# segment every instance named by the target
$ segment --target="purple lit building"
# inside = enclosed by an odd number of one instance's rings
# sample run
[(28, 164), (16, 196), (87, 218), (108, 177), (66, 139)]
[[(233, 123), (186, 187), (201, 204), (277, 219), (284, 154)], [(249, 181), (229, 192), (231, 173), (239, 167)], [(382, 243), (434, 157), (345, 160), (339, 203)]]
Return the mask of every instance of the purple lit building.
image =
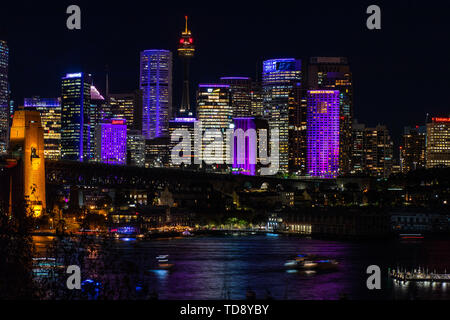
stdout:
[(257, 134), (256, 130), (257, 128), (255, 118), (249, 117), (244, 117), (240, 118), (233, 118), (235, 134), (234, 137), (233, 160), (233, 173), (247, 175), (255, 175), (256, 170), (257, 152)]
[(127, 158), (127, 129), (126, 120), (122, 119), (112, 119), (102, 123), (98, 124), (96, 130), (96, 157), (100, 162), (110, 164), (116, 164), (125, 165)]
[(310, 90), (307, 94), (307, 170), (309, 175), (314, 177), (329, 178), (336, 178), (338, 174), (339, 164), (339, 113), (340, 109), (339, 90)]

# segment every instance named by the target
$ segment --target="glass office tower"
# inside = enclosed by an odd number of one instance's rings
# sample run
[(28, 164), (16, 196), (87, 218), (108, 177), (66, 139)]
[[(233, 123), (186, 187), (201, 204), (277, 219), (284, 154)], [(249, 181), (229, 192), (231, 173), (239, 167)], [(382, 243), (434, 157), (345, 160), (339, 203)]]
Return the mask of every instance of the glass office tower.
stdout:
[(61, 98), (47, 98), (33, 97), (33, 98), (24, 98), (24, 108), (33, 108), (40, 112), (41, 120), (44, 131), (44, 155), (46, 159), (55, 160), (59, 160), (61, 157)]
[(61, 110), (61, 159), (75, 161), (88, 161), (90, 152), (90, 129), (89, 120), (90, 116), (91, 90), (92, 79), (90, 74), (81, 73), (71, 73), (62, 78)]
[(172, 53), (167, 50), (146, 50), (141, 52), (140, 61), (140, 87), (143, 96), (142, 129), (142, 133), (146, 139), (152, 139), (162, 137), (168, 135), (168, 121), (172, 114)]

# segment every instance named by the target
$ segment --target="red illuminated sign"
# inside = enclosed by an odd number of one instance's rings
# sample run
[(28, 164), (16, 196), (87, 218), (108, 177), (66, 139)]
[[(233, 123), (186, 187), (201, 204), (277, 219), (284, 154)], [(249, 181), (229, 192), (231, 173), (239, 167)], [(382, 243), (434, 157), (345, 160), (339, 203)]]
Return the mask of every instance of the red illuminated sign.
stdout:
[(434, 117), (436, 118), (432, 118), (433, 122), (450, 122), (450, 118), (440, 117)]
[(123, 125), (124, 124), (124, 120), (112, 120), (112, 122), (110, 123), (117, 125)]

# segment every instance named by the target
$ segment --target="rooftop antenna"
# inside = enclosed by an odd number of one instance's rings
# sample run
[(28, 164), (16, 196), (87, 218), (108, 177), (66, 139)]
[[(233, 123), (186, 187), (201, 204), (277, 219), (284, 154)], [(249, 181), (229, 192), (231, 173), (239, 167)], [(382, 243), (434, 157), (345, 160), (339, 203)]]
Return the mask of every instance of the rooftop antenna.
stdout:
[(185, 19), (185, 33), (188, 33), (188, 17), (186, 14)]

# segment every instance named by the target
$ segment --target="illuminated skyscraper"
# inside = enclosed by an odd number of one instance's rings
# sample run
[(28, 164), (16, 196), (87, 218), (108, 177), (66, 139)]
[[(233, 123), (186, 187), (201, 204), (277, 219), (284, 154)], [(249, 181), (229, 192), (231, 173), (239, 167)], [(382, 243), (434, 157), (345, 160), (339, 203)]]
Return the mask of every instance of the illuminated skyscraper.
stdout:
[(374, 128), (365, 128), (364, 135), (364, 170), (365, 174), (372, 176), (382, 177), (386, 178), (391, 174), (393, 162), (393, 143), (389, 134), (387, 127), (383, 125), (378, 125)]
[(172, 112), (172, 53), (167, 50), (146, 50), (141, 52), (140, 61), (140, 89), (142, 90), (143, 98), (142, 127), (142, 133), (146, 139), (152, 139), (168, 135), (168, 122)]
[(360, 123), (355, 119), (354, 119), (352, 127), (352, 131), (353, 135), (352, 139), (353, 143), (352, 154), (352, 167), (351, 174), (362, 174), (364, 170), (364, 145), (365, 125)]
[(142, 135), (139, 130), (129, 130), (127, 134), (127, 164), (133, 166), (144, 167), (145, 163), (145, 139)]
[(8, 147), (9, 121), (9, 96), (8, 73), (8, 69), (9, 49), (7, 44), (5, 40), (0, 40), (0, 154), (6, 152)]
[[(194, 127), (197, 122), (197, 118), (189, 117), (183, 118), (179, 117), (173, 119), (169, 121), (169, 129), (171, 137), (174, 136), (175, 130), (187, 130), (189, 133), (191, 141), (190, 146), (188, 153), (189, 157), (188, 164), (182, 165), (185, 167), (194, 167), (194, 152), (193, 148), (194, 134)], [(179, 143), (181, 139), (177, 140), (173, 141), (175, 142), (170, 141), (170, 145), (169, 150), (171, 152), (175, 146)], [(176, 165), (171, 162), (170, 161), (169, 165), (175, 167), (179, 167), (179, 165)], [(183, 154), (179, 154), (179, 156), (187, 157), (187, 155)]]
[(125, 119), (127, 122), (127, 130), (141, 130), (142, 126), (142, 95), (140, 90), (136, 90), (136, 91), (128, 93), (116, 94), (109, 94), (109, 104), (113, 117)]
[(127, 131), (126, 120), (122, 119), (111, 119), (97, 125), (96, 131), (96, 157), (101, 163), (112, 164), (125, 165), (127, 158)]
[(90, 117), (91, 89), (92, 82), (90, 74), (82, 73), (71, 73), (62, 78), (62, 86), (61, 105), (62, 109), (61, 114), (61, 157), (63, 160), (80, 161), (86, 161), (89, 159), (90, 147), (90, 129), (89, 121)]
[(61, 98), (47, 98), (33, 97), (33, 98), (24, 98), (24, 108), (33, 108), (40, 113), (42, 125), (44, 132), (44, 155), (46, 159), (59, 160), (61, 156)]
[(407, 172), (425, 167), (426, 161), (425, 155), (426, 153), (426, 126), (417, 126), (412, 128), (410, 127), (404, 127), (404, 133), (402, 139), (402, 144), (400, 147), (400, 163), (402, 172), (407, 173)]
[[(233, 162), (232, 169), (234, 173), (246, 175), (255, 175), (256, 171), (257, 155), (257, 147), (258, 143), (257, 138), (257, 126), (254, 118), (248, 117), (244, 118), (233, 118), (235, 134), (234, 139)], [(240, 134), (238, 130), (242, 130)]]
[[(269, 122), (270, 129), (279, 129), (279, 164), (280, 172), (284, 173), (288, 173), (289, 169), (290, 147), (289, 140), (304, 139), (306, 132), (306, 127), (302, 132), (301, 129), (305, 120), (300, 117), (306, 113), (300, 109), (301, 85), (302, 78), (301, 61), (293, 58), (287, 58), (285, 59), (277, 59), (267, 60), (263, 62), (263, 69), (262, 82), (264, 97), (264, 116)], [(295, 144), (291, 144), (291, 149), (292, 153), (302, 152), (299, 150), (293, 150)], [(301, 115), (299, 118), (295, 114)]]
[(263, 117), (264, 111), (264, 105), (263, 92), (262, 87), (260, 82), (254, 82), (253, 81), (252, 86), (250, 94), (251, 106), (251, 115), (254, 117)]
[(347, 59), (343, 57), (311, 57), (308, 69), (308, 88), (311, 90), (339, 90), (340, 112), (340, 136), (339, 159), (339, 174), (346, 174), (350, 172), (352, 167), (351, 163), (352, 153), (352, 132), (353, 110), (353, 97), (352, 74)]
[(338, 174), (339, 160), (339, 91), (335, 90), (310, 90), (307, 94), (307, 169), (310, 176), (325, 178), (336, 178)]
[(184, 71), (183, 72), (183, 85), (182, 98), (180, 107), (178, 111), (178, 116), (183, 117), (188, 117), (193, 116), (193, 112), (190, 105), (190, 98), (189, 71), (190, 59), (194, 56), (195, 48), (193, 42), (193, 38), (189, 29), (188, 31), (188, 18), (189, 17), (185, 16), (185, 29), (182, 33), (179, 41), (178, 52), (179, 56), (182, 58), (183, 62)]
[(251, 108), (252, 106), (251, 102), (252, 82), (249, 77), (223, 77), (219, 79), (221, 83), (227, 84), (230, 86), (231, 102), (232, 107), (233, 111), (233, 118), (246, 117), (252, 116), (252, 112)]
[[(197, 96), (197, 114), (202, 130), (218, 130), (221, 134), (224, 138), (226, 131), (232, 123), (232, 116), (233, 112), (231, 104), (230, 86), (225, 84), (199, 84)], [(215, 155), (213, 158), (207, 159), (203, 156), (203, 160), (207, 161), (210, 163), (222, 164), (227, 160), (225, 147), (223, 155)], [(209, 139), (204, 138), (203, 149), (206, 144), (211, 143), (213, 139)]]
[(109, 110), (109, 106), (106, 100), (96, 87), (92, 85), (90, 92), (90, 102), (89, 117), (88, 121), (89, 125), (89, 158), (84, 160), (97, 162), (100, 159), (96, 158), (96, 138), (95, 140), (97, 125), (101, 123), (105, 120), (110, 119), (113, 117)]
[(450, 167), (450, 117), (436, 117), (432, 119), (432, 123), (427, 123), (427, 132), (426, 155), (426, 167), (430, 168), (442, 166), (443, 167)]

